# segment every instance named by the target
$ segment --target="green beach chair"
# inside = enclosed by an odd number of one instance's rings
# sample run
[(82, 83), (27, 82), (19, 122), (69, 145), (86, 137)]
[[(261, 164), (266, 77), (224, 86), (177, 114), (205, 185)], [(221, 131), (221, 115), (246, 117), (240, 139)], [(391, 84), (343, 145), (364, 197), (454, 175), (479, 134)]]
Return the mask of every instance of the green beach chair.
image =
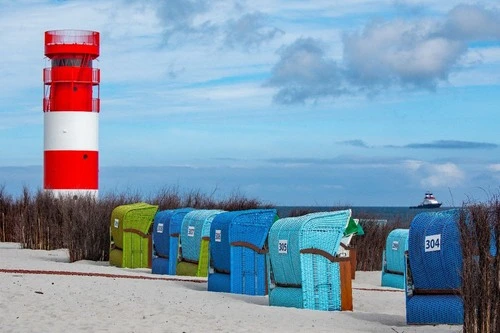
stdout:
[(110, 250), (109, 259), (110, 265), (121, 267), (136, 268), (145, 268), (149, 267), (151, 253), (150, 249), (151, 245), (150, 229), (159, 206), (142, 203), (137, 203), (118, 206), (114, 209), (111, 216), (110, 231)]

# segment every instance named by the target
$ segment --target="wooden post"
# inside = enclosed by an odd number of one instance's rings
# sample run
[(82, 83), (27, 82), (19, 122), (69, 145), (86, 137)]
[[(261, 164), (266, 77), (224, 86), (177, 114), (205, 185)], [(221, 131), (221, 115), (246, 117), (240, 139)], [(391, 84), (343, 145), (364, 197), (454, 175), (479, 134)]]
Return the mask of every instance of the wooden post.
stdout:
[(340, 269), (341, 291), (341, 311), (353, 311), (352, 285), (351, 274), (351, 265), (350, 261), (339, 261)]
[(351, 277), (354, 281), (355, 277), (355, 276), (357, 264), (356, 250), (354, 247), (350, 247), (349, 252), (350, 263), (351, 273)]
[(6, 213), (2, 212), (2, 226), (3, 238), (3, 242), (6, 242), (6, 237), (5, 220), (5, 214)]
[(148, 268), (152, 268), (152, 235), (150, 232), (148, 235)]

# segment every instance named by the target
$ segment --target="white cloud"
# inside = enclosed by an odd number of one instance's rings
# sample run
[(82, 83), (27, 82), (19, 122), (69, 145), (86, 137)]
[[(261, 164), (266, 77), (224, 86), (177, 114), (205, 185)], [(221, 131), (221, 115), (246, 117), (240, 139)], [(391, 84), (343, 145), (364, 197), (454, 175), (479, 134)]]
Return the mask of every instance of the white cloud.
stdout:
[(487, 166), (488, 170), (495, 172), (500, 172), (500, 163), (496, 164), (491, 164)]
[(402, 163), (404, 168), (409, 171), (414, 172), (418, 170), (425, 164), (423, 161), (413, 160), (407, 160)]
[(452, 186), (460, 185), (465, 180), (466, 174), (459, 166), (453, 163), (444, 163), (438, 164), (415, 160), (407, 160), (402, 163), (403, 167), (413, 176), (419, 180), (420, 185), (425, 188), (430, 188)]

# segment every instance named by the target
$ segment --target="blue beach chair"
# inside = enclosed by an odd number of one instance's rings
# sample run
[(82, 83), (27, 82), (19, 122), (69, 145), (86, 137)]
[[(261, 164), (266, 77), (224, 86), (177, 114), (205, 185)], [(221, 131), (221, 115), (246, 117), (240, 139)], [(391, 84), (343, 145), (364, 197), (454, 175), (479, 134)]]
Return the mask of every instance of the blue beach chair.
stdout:
[[(166, 210), (158, 212), (155, 216), (153, 228), (153, 233), (152, 274), (164, 274), (175, 275), (175, 268), (177, 263), (178, 251), (178, 235), (181, 228), (176, 226), (181, 224), (184, 215), (193, 210), (192, 208), (180, 208), (182, 209)], [(172, 237), (172, 233), (177, 233), (177, 236)]]
[[(276, 221), (271, 228), (268, 241), (269, 247), (269, 304), (273, 306), (281, 306), (330, 311), (337, 310), (352, 310), (352, 291), (349, 258), (337, 256), (341, 241), (351, 216), (351, 209), (342, 211), (313, 213), (298, 217), (283, 218)], [(341, 282), (346, 282), (343, 286)]]
[(406, 302), (406, 316), (408, 324), (463, 324), (464, 315), (462, 298), (459, 293), (461, 287), (462, 255), (458, 225), (459, 211), (455, 209), (445, 211), (420, 213), (414, 217), (409, 230), (408, 247), (408, 255), (405, 280)]
[(170, 217), (173, 211), (171, 210), (164, 210), (156, 213), (153, 224), (152, 244), (152, 274), (168, 274), (169, 246), (168, 248), (169, 238), (169, 223)]
[(273, 209), (255, 209), (222, 213), (216, 216), (211, 224), (210, 239), (210, 253), (211, 271), (208, 277), (208, 291), (228, 292), (251, 295), (267, 295), (266, 251), (265, 246), (270, 227), (277, 218), (277, 211)]
[(405, 254), (408, 249), (408, 243), (409, 229), (394, 229), (387, 236), (385, 249), (383, 253), (381, 284), (382, 286), (403, 289), (405, 288)]

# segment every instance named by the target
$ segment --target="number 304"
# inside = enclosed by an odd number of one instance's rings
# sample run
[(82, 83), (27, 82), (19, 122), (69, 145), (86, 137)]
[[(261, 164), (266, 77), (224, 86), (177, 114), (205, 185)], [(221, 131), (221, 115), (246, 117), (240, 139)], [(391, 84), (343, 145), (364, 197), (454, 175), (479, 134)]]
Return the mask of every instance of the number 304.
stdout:
[(425, 236), (425, 252), (438, 251), (440, 251), (441, 242), (440, 237), (441, 239), (441, 235), (439, 234), (435, 235)]

